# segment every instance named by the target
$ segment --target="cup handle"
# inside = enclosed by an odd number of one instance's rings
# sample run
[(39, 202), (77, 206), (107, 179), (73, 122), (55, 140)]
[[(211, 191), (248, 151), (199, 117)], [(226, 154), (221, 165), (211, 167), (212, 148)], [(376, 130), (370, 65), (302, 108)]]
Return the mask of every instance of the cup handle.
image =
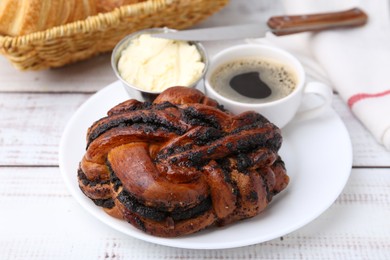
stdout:
[(304, 97), (308, 95), (313, 95), (317, 96), (321, 98), (321, 103), (317, 104), (313, 107), (308, 108), (300, 110), (296, 115), (294, 119), (299, 121), (304, 120), (312, 119), (322, 114), (325, 109), (325, 108), (330, 106), (332, 101), (333, 93), (330, 87), (320, 82), (309, 82), (306, 86), (304, 92)]

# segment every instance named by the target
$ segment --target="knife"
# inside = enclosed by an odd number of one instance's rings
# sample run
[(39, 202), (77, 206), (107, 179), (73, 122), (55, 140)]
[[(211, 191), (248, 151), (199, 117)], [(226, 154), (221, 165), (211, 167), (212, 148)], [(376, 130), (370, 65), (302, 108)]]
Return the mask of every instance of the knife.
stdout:
[(195, 41), (202, 41), (225, 40), (263, 37), (268, 31), (278, 36), (310, 31), (319, 31), (347, 27), (352, 27), (361, 26), (367, 23), (368, 17), (364, 11), (358, 8), (354, 8), (344, 11), (323, 13), (303, 15), (294, 15), (274, 16), (268, 19), (267, 24), (249, 24), (230, 26), (209, 28), (186, 30), (165, 32), (151, 35), (154, 37), (178, 40)]

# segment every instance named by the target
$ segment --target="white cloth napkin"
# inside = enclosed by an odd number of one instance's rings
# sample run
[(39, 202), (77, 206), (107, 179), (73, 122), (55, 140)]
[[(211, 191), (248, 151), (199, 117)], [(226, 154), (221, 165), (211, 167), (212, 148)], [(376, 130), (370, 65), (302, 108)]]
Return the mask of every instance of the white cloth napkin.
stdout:
[(284, 0), (286, 14), (294, 14), (315, 13), (346, 10), (353, 7), (360, 7), (369, 15), (369, 21), (367, 25), (359, 28), (328, 31), (313, 34), (309, 33), (279, 37), (268, 35), (265, 40), (286, 49), (296, 55), (302, 62), (310, 76), (317, 80), (323, 81), (334, 88), (348, 105), (355, 115), (373, 135), (378, 142), (390, 150), (390, 27), (389, 4), (387, 0), (370, 1), (366, 0), (347, 0), (343, 1), (335, 0), (318, 0), (314, 1), (308, 0)]

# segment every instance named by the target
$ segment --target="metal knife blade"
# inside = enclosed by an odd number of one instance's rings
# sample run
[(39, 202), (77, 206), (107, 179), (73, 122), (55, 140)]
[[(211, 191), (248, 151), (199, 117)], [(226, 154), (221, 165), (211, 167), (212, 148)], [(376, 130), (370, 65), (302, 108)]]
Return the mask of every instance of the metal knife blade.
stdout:
[(246, 24), (244, 25), (239, 25), (219, 27), (186, 30), (171, 32), (152, 34), (153, 37), (169, 39), (191, 41), (204, 41), (227, 40), (240, 39), (260, 37), (264, 36), (266, 32), (270, 30), (268, 27), (261, 28), (258, 24)]
[(367, 21), (368, 17), (365, 12), (358, 8), (354, 8), (344, 11), (304, 15), (282, 16), (274, 16), (269, 19), (266, 24), (246, 24), (231, 26), (185, 30), (162, 33), (151, 35), (154, 37), (179, 40), (192, 41), (202, 41), (225, 40), (253, 38), (262, 37), (269, 31), (276, 35), (284, 35), (309, 31), (317, 31), (333, 29), (343, 27), (354, 27), (364, 25)]

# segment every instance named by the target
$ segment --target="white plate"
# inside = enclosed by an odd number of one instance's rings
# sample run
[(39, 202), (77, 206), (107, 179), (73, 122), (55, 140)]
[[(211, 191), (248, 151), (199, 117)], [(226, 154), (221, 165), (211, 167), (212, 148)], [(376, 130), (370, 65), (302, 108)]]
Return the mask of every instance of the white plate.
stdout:
[(106, 115), (107, 110), (127, 98), (126, 93), (119, 82), (115, 82), (94, 95), (80, 107), (69, 122), (63, 134), (60, 145), (59, 158), (60, 169), (67, 186), (72, 194), (81, 205), (85, 209), (105, 224), (119, 231), (136, 238), (158, 244), (182, 248), (203, 249), (213, 249), (230, 248), (250, 245), (266, 241), (282, 236), (299, 228), (313, 220), (326, 210), (336, 199), (344, 187), (351, 171), (352, 161), (352, 151), (348, 132), (337, 114), (331, 109), (327, 110), (320, 118), (304, 122), (293, 122), (283, 129), (284, 140), (280, 153), (286, 164), (287, 172), (291, 180), (286, 190), (276, 196), (265, 211), (253, 218), (220, 228), (211, 228), (192, 235), (178, 238), (165, 238), (155, 237), (144, 233), (124, 221), (116, 219), (108, 215), (81, 192), (78, 186), (77, 175), (78, 164), (85, 152), (85, 138), (88, 127), (95, 121)]

